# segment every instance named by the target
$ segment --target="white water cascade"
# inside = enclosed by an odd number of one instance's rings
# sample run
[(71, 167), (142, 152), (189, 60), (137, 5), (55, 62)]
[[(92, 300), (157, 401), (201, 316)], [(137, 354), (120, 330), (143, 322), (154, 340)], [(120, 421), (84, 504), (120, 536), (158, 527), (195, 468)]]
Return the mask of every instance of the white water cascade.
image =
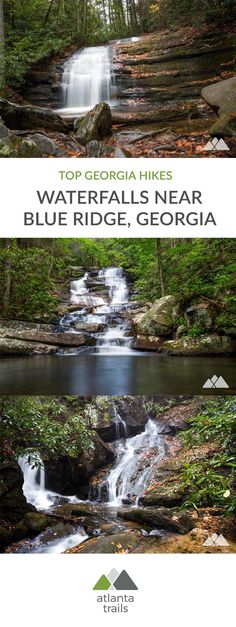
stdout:
[(28, 456), (23, 456), (18, 458), (18, 463), (23, 473), (24, 477), (23, 492), (27, 502), (35, 506), (39, 510), (47, 510), (52, 506), (57, 498), (65, 499), (69, 502), (78, 502), (78, 499), (74, 496), (70, 497), (66, 497), (45, 489), (45, 472), (43, 463), (39, 456), (37, 461), (34, 463), (31, 462)]
[(78, 280), (71, 283), (71, 298), (70, 300), (71, 304), (78, 304), (85, 307), (95, 307), (105, 305), (104, 299), (91, 295), (88, 288), (86, 286), (86, 282), (89, 277), (88, 271), (82, 278)]
[[(129, 324), (124, 314), (129, 306), (129, 292), (126, 277), (123, 268), (110, 267), (97, 271), (86, 272), (82, 278), (71, 282), (70, 303), (73, 305), (78, 305), (78, 310), (67, 314), (61, 318), (60, 325), (63, 330), (78, 333), (82, 331), (92, 333), (95, 340), (96, 349), (96, 353), (102, 355), (119, 354), (127, 354), (134, 353), (130, 347), (132, 339), (130, 336)], [(95, 325), (95, 331), (90, 329)]]
[(105, 312), (108, 316), (108, 325), (106, 329), (99, 337), (97, 343), (98, 351), (100, 354), (121, 353), (127, 354), (131, 351), (130, 346), (131, 341), (130, 337), (126, 335), (127, 326), (124, 320), (120, 321), (114, 324), (114, 320), (117, 315), (125, 309), (129, 301), (129, 293), (125, 276), (122, 268), (111, 267), (104, 270), (104, 279), (105, 285), (109, 290), (109, 305), (104, 308), (100, 308), (100, 313)]
[(146, 486), (152, 470), (152, 465), (148, 464), (139, 472), (137, 472), (139, 464), (139, 453), (152, 450), (153, 448), (157, 448), (157, 456), (161, 459), (163, 452), (162, 440), (158, 430), (158, 425), (153, 420), (149, 419), (145, 427), (145, 431), (140, 434), (126, 440), (125, 448), (118, 457), (118, 461), (111, 471), (107, 479), (109, 501), (109, 505), (116, 507), (122, 505), (123, 499), (134, 498), (137, 505), (139, 498)]
[(112, 60), (112, 47), (108, 46), (100, 46), (98, 47), (85, 48), (84, 50), (76, 52), (70, 60), (65, 64), (62, 82), (64, 108), (60, 112), (69, 115), (76, 115), (91, 109), (98, 103), (103, 102), (111, 103), (112, 94), (114, 86), (114, 78)]
[(116, 407), (114, 406), (115, 423), (116, 435), (116, 441), (120, 440), (121, 438), (122, 437), (126, 439), (127, 437), (127, 427), (126, 423), (121, 417), (117, 411)]

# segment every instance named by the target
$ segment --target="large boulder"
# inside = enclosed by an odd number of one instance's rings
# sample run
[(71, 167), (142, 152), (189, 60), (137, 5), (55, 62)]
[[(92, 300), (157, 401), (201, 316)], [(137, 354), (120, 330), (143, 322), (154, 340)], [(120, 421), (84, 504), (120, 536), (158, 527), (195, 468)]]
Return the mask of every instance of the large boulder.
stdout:
[(155, 351), (157, 352), (162, 350), (163, 340), (163, 338), (153, 336), (137, 335), (132, 341), (131, 348), (137, 350), (151, 351)]
[(165, 341), (163, 345), (163, 351), (173, 355), (193, 355), (216, 354), (233, 354), (236, 350), (236, 340), (228, 336), (220, 336), (216, 334), (204, 335), (197, 337), (192, 337), (188, 336), (179, 338), (178, 339)]
[(0, 115), (7, 127), (11, 129), (24, 130), (39, 128), (43, 128), (64, 133), (69, 133), (69, 128), (60, 116), (50, 110), (30, 105), (19, 105), (8, 101), (0, 97)]
[(210, 105), (213, 110), (217, 112), (219, 116), (222, 114), (236, 114), (236, 77), (231, 77), (233, 78), (226, 79), (203, 88), (201, 94), (204, 100)]
[(214, 320), (212, 308), (206, 303), (200, 303), (197, 305), (193, 305), (186, 310), (186, 316), (188, 329), (197, 324), (202, 330), (208, 330), (212, 328), (213, 324), (213, 318)]
[(55, 354), (58, 350), (58, 346), (50, 345), (34, 342), (25, 341), (18, 339), (11, 339), (8, 337), (0, 337), (0, 354), (7, 355), (21, 355), (44, 354)]
[[(84, 345), (87, 343), (88, 339), (86, 335), (82, 333), (72, 333), (68, 332), (64, 333), (52, 333), (44, 331), (38, 330), (20, 330), (16, 331), (12, 330), (6, 330), (2, 332), (5, 340), (8, 338), (15, 340), (22, 340), (26, 342), (49, 345), (60, 347), (66, 346), (67, 347), (79, 347)], [(0, 343), (2, 339), (0, 335)]]
[(94, 140), (100, 140), (112, 134), (112, 119), (111, 110), (108, 104), (104, 103), (101, 103), (97, 105), (81, 119), (76, 120), (74, 126), (75, 126), (76, 136), (77, 139), (80, 144), (85, 145)]
[(38, 149), (42, 155), (58, 156), (62, 153), (58, 150), (57, 146), (54, 141), (50, 138), (43, 134), (37, 133), (31, 135), (31, 139), (36, 145)]
[(146, 507), (163, 507), (170, 508), (177, 507), (181, 505), (183, 501), (184, 495), (183, 489), (181, 487), (181, 479), (177, 473), (173, 474), (169, 472), (167, 476), (162, 478), (153, 486), (146, 490), (144, 494), (140, 498), (139, 503)]
[(27, 503), (26, 499), (23, 493), (23, 483), (24, 481), (23, 474), (17, 463), (13, 462), (5, 462), (0, 465), (0, 485), (1, 507), (1, 518), (12, 523), (17, 523), (29, 512), (36, 512), (35, 508), (31, 505)]
[(125, 508), (118, 511), (118, 516), (128, 520), (132, 520), (141, 524), (147, 524), (153, 527), (183, 534), (194, 528), (194, 524), (190, 517), (186, 514), (175, 510), (162, 507), (156, 508), (144, 508), (139, 507), (135, 508)]
[(201, 93), (203, 98), (218, 115), (219, 119), (213, 124), (209, 131), (211, 136), (221, 137), (234, 135), (236, 132), (236, 77), (231, 77), (233, 78), (226, 79), (204, 88)]
[(132, 553), (138, 546), (140, 542), (141, 537), (139, 533), (134, 531), (123, 531), (107, 536), (102, 535), (98, 537), (89, 538), (79, 545), (68, 550), (64, 553), (68, 553), (97, 554), (106, 554), (119, 553), (123, 552)]
[(177, 301), (175, 296), (167, 295), (157, 300), (146, 314), (139, 314), (132, 319), (133, 328), (136, 334), (142, 336), (170, 337), (173, 333), (177, 311)]
[(39, 158), (41, 155), (40, 151), (36, 144), (32, 139), (27, 137), (22, 139), (22, 138), (14, 135), (10, 135), (12, 136), (7, 137), (0, 141), (0, 158)]

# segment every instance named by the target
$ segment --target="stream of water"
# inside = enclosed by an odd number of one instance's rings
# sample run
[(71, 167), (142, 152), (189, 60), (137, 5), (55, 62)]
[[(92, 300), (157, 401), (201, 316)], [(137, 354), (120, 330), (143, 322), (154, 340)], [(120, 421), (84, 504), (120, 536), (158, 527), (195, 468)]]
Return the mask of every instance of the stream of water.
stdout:
[[(129, 332), (129, 325), (123, 316), (129, 305), (129, 292), (126, 277), (122, 268), (111, 267), (100, 270), (96, 277), (87, 271), (81, 279), (71, 282), (71, 304), (77, 304), (81, 308), (76, 311), (62, 317), (60, 324), (62, 329), (77, 332), (82, 328), (86, 331), (95, 330), (94, 337), (96, 341), (96, 352), (101, 355), (130, 354), (133, 352), (130, 348), (132, 339)], [(103, 296), (98, 295), (99, 290), (103, 290)], [(91, 292), (91, 288), (95, 290), (95, 292)]]
[(63, 106), (59, 113), (69, 116), (79, 115), (91, 109), (97, 104), (101, 102), (106, 102), (112, 106), (112, 98), (115, 92), (115, 81), (113, 71), (113, 61), (112, 63), (113, 51), (112, 46), (99, 46), (84, 49), (76, 52), (65, 64), (62, 80)]
[[(107, 476), (98, 487), (98, 493), (96, 502), (82, 501), (75, 496), (63, 496), (45, 488), (45, 472), (43, 463), (39, 455), (36, 461), (31, 461), (28, 456), (18, 458), (18, 463), (22, 470), (24, 477), (23, 492), (27, 501), (36, 507), (40, 511), (53, 513), (55, 506), (57, 513), (61, 503), (63, 510), (63, 503), (95, 503), (97, 510), (97, 516), (103, 518), (107, 516), (108, 520), (115, 520), (117, 509), (125, 504), (137, 505), (140, 497), (148, 484), (152, 469), (152, 462), (155, 457), (155, 464), (160, 461), (164, 453), (163, 439), (159, 432), (158, 424), (149, 418), (144, 429), (141, 433), (133, 437), (127, 437), (127, 426), (125, 422), (117, 412), (115, 407), (116, 437), (117, 439), (115, 443), (117, 457), (113, 467)], [(74, 532), (64, 537), (47, 539), (43, 532), (34, 539), (20, 548), (18, 552), (43, 553), (61, 553), (85, 541), (88, 536), (81, 525), (76, 525)], [(102, 488), (105, 482), (107, 489), (107, 503), (100, 501)], [(98, 528), (97, 533), (101, 533)]]
[(162, 439), (159, 433), (157, 423), (150, 419), (146, 424), (145, 429), (142, 433), (127, 439), (125, 443), (118, 452), (118, 458), (114, 467), (111, 471), (107, 479), (108, 487), (108, 499), (109, 505), (118, 507), (127, 502), (129, 504), (135, 503), (137, 505), (140, 497), (144, 490), (148, 482), (152, 468), (149, 462), (145, 463), (143, 467), (140, 463), (140, 455), (155, 448), (158, 452), (158, 459), (162, 457), (163, 451)]

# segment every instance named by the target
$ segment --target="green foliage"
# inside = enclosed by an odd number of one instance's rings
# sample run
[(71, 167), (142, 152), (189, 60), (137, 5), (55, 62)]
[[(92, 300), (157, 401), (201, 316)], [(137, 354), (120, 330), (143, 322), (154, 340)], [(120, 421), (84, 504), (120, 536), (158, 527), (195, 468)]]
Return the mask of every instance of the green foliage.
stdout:
[(23, 248), (19, 247), (13, 240), (9, 248), (0, 248), (0, 270), (1, 268), (0, 291), (1, 301), (2, 303), (4, 288), (4, 266), (7, 259), (10, 266), (9, 270), (10, 288), (11, 294), (8, 311), (8, 317), (19, 318), (27, 318), (38, 317), (46, 315), (49, 316), (54, 311), (57, 299), (53, 294), (53, 282), (51, 276), (52, 257), (48, 251), (37, 247)]
[(149, 30), (154, 30), (159, 27), (164, 27), (168, 25), (173, 26), (173, 24), (181, 25), (205, 23), (215, 21), (221, 23), (222, 19), (231, 21), (235, 7), (234, 0), (201, 0), (201, 2), (198, 0), (141, 0), (138, 4), (142, 4), (146, 5), (146, 11), (144, 15), (144, 21), (145, 27)]
[[(232, 316), (236, 302), (235, 293), (235, 275), (236, 267), (234, 261), (236, 247), (234, 239), (206, 239), (182, 240), (165, 239), (161, 240), (163, 269), (166, 294), (177, 294), (185, 302), (199, 296), (205, 296), (221, 301), (223, 298), (227, 309), (223, 311), (224, 323), (228, 326), (232, 325)], [(110, 262), (125, 268), (134, 280), (140, 297), (152, 301), (161, 296), (159, 271), (156, 248), (156, 240), (150, 239), (115, 239), (104, 241), (104, 247), (106, 247)], [(218, 309), (217, 314), (222, 316), (222, 310)]]
[(47, 456), (69, 455), (71, 457), (76, 457), (84, 450), (93, 447), (92, 436), (93, 432), (86, 417), (83, 412), (83, 407), (78, 399), (68, 397), (60, 399), (53, 397), (22, 397), (1, 397), (0, 402), (0, 414), (1, 418), (0, 425), (0, 437), (3, 444), (3, 458), (5, 457), (4, 450), (4, 441), (8, 442), (7, 446), (11, 448), (13, 457), (17, 457), (22, 454), (28, 454), (33, 455), (37, 453)]
[(108, 18), (108, 1), (98, 0), (27, 0), (27, 2), (18, 0), (4, 0), (6, 42), (6, 62), (7, 80), (9, 85), (16, 87), (24, 81), (27, 72), (33, 64), (51, 55), (64, 50), (71, 44), (75, 44), (79, 47), (85, 44), (90, 45), (106, 41), (113, 36), (126, 36), (128, 26), (123, 16), (121, 0), (113, 0), (109, 3), (111, 7), (109, 23)]
[[(181, 435), (185, 448), (195, 451), (196, 461), (184, 464), (181, 472), (182, 488), (187, 494), (183, 507), (220, 506), (225, 508), (226, 513), (236, 513), (236, 484), (235, 480), (236, 464), (236, 396), (226, 400), (222, 398), (206, 403), (205, 411), (190, 421), (191, 427)], [(208, 443), (214, 443), (212, 453), (198, 460), (197, 447)]]

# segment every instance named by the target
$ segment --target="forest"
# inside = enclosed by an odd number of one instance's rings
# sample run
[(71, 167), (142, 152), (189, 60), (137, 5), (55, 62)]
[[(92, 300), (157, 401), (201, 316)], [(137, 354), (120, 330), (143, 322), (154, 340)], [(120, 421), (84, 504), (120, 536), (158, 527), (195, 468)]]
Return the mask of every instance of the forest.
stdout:
[[(199, 1), (182, 0), (178, 2), (171, 0), (95, 0), (32, 0), (23, 3), (18, 0), (1, 0), (0, 14), (5, 18), (6, 61), (6, 81), (14, 86), (23, 79), (25, 73), (31, 64), (53, 53), (63, 50), (69, 45), (76, 42), (80, 46), (106, 42), (112, 39), (123, 38), (165, 27), (171, 23), (192, 23), (193, 18), (203, 22), (208, 19), (231, 19), (234, 6), (233, 0), (216, 0), (213, 4), (208, 0), (202, 0), (199, 13)], [(1, 17), (0, 22), (2, 26), (1, 36), (2, 76), (0, 84), (4, 85), (4, 54), (3, 17)]]
[(133, 396), (89, 397), (64, 396), (57, 397), (1, 396), (0, 401), (0, 430), (1, 442), (0, 474), (2, 497), (0, 519), (0, 550), (10, 553), (234, 553), (236, 549), (236, 530), (235, 525), (236, 503), (235, 478), (236, 398), (189, 396), (147, 397)]
[(168, 294), (177, 295), (185, 305), (195, 299), (205, 298), (215, 306), (219, 323), (231, 326), (235, 313), (235, 239), (229, 239), (117, 239), (113, 239), (47, 239), (43, 240), (31, 239), (1, 239), (0, 247), (1, 280), (0, 284), (1, 306), (0, 314), (2, 318), (50, 317), (60, 303), (60, 293), (69, 282), (75, 266), (80, 267), (80, 272), (90, 267), (102, 268), (111, 266), (122, 267), (126, 271), (134, 293), (133, 300), (145, 300), (153, 302), (157, 299)]
[[(229, 149), (235, 151), (235, 107), (234, 57), (235, 49), (235, 4), (233, 0), (156, 0), (27, 0), (0, 0), (0, 95), (6, 98), (0, 102), (0, 115), (6, 128), (1, 130), (0, 157), (73, 156), (116, 156), (209, 156), (202, 153), (211, 127), (213, 137), (229, 137)], [(222, 83), (220, 92), (230, 85), (230, 106), (219, 97), (219, 87), (213, 94), (213, 107), (211, 85)], [(105, 103), (111, 108), (112, 124), (107, 109), (92, 111), (100, 103)], [(93, 133), (87, 133), (91, 114), (93, 123)], [(99, 146), (88, 147), (91, 141), (100, 141)], [(221, 116), (230, 113), (234, 116), (226, 119)], [(38, 108), (44, 109), (44, 114), (39, 114)], [(81, 119), (86, 113), (83, 128)], [(220, 106), (219, 117), (215, 114)], [(42, 145), (41, 128), (44, 139)]]

